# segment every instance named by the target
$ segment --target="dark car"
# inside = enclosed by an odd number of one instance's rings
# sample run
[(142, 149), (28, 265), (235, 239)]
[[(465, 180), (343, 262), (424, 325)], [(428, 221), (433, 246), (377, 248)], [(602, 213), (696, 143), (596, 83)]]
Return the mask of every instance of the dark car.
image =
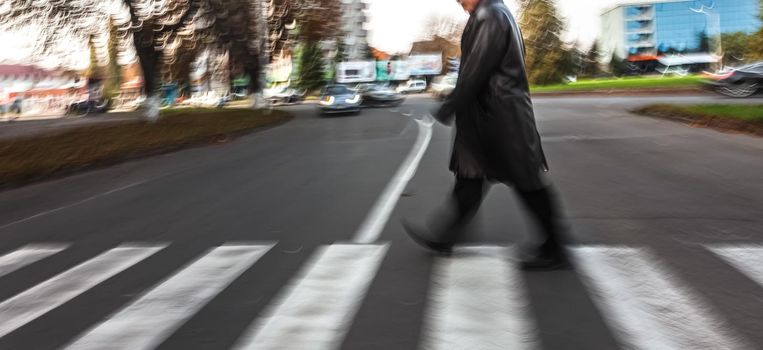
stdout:
[(403, 96), (391, 88), (383, 85), (368, 85), (360, 88), (360, 92), (362, 97), (362, 105), (369, 107), (374, 107), (397, 106), (403, 103), (405, 99)]
[(361, 110), (362, 97), (358, 92), (343, 85), (327, 85), (321, 92), (320, 98), (318, 102), (318, 108), (320, 112), (324, 114), (337, 113), (359, 113)]
[(719, 74), (705, 74), (708, 79), (706, 86), (716, 92), (731, 97), (748, 97), (753, 95), (763, 87), (763, 62), (759, 62), (738, 68), (731, 69), (727, 72)]
[(90, 113), (99, 113), (97, 114), (105, 113), (109, 110), (110, 104), (108, 100), (84, 100), (82, 101), (75, 102), (67, 106), (66, 112), (66, 116), (84, 116)]

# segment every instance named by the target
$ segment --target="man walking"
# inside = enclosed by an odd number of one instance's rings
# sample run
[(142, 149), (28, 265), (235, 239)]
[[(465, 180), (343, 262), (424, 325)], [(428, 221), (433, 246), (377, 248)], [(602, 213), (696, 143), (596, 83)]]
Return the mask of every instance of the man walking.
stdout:
[(457, 0), (470, 16), (462, 37), (462, 57), (457, 85), (433, 117), (448, 126), (455, 120), (456, 133), (450, 165), (456, 177), (455, 185), (445, 212), (435, 216), (435, 220), (426, 228), (415, 227), (406, 223), (405, 227), (413, 240), (431, 250), (448, 253), (459, 239), (462, 230), (474, 215), (481, 203), (490, 182), (499, 182), (513, 187), (544, 233), (544, 238), (533, 259), (522, 263), (525, 269), (553, 269), (565, 266), (567, 262), (560, 240), (562, 229), (558, 203), (545, 174), (548, 169), (535, 121), (524, 64), (524, 45), (520, 31), (511, 13), (502, 0)]

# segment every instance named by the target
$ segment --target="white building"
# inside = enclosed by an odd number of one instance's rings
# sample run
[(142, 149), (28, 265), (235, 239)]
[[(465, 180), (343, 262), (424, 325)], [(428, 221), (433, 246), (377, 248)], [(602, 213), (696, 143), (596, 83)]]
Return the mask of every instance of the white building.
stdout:
[[(627, 1), (603, 12), (601, 16), (602, 32), (599, 44), (602, 59), (606, 62), (614, 55), (632, 62), (656, 61), (659, 57), (676, 54), (710, 54), (722, 55), (721, 44), (714, 48), (703, 47), (703, 38), (720, 37), (722, 33), (732, 33), (736, 32), (751, 33), (757, 32), (763, 25), (759, 17), (760, 11), (760, 0), (637, 0), (633, 2)], [(710, 50), (716, 52), (701, 52)]]
[(614, 55), (623, 58), (627, 57), (627, 49), (625, 43), (626, 36), (624, 22), (625, 24), (625, 15), (622, 6), (617, 6), (602, 13), (601, 18), (602, 34), (599, 40), (599, 50), (600, 54), (599, 58), (601, 62), (608, 63)]
[(364, 59), (367, 55), (366, 51), (368, 47), (367, 40), (368, 32), (366, 28), (368, 4), (363, 0), (342, 0), (342, 27), (343, 35), (342, 39), (344, 46), (346, 61), (359, 60)]

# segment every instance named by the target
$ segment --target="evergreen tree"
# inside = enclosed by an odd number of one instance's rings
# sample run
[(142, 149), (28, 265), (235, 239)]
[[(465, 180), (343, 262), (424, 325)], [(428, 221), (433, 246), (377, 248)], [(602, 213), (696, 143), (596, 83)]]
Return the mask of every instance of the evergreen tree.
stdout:
[(333, 59), (330, 63), (328, 67), (326, 67), (326, 80), (330, 81), (334, 79), (337, 73), (336, 68), (338, 64), (347, 60), (347, 46), (342, 38), (337, 38), (335, 42), (337, 50), (335, 55)]
[[(301, 43), (302, 50), (298, 62), (298, 78), (300, 87), (309, 91), (319, 89), (334, 73), (325, 68), (326, 63), (321, 44), (327, 40), (338, 40), (341, 46), (340, 30), (343, 2), (339, 0), (294, 0), (296, 25), (296, 40)], [(346, 54), (345, 48), (338, 46), (342, 56)], [(337, 57), (337, 59), (345, 57)]]
[(563, 29), (563, 22), (558, 13), (554, 0), (521, 0), (521, 7), (520, 25), (525, 40), (526, 54), (525, 60), (528, 78), (531, 84), (545, 85), (561, 82), (564, 75), (564, 62), (566, 58), (564, 44), (560, 37)]
[(339, 63), (345, 61), (347, 57), (346, 50), (347, 52), (347, 46), (344, 41), (341, 38), (337, 40), (337, 52), (334, 59), (334, 63)]
[(703, 30), (698, 35), (698, 52), (705, 53), (710, 53), (711, 51), (711, 46), (710, 42), (711, 40), (708, 34)]
[(308, 41), (304, 45), (301, 57), (300, 56), (299, 79), (299, 86), (308, 91), (313, 91), (321, 88), (325, 81), (325, 71), (323, 53), (319, 44), (320, 43)]
[(612, 74), (619, 77), (624, 75), (628, 72), (628, 68), (627, 64), (624, 59), (621, 58), (614, 53), (610, 61), (610, 70)]
[(576, 47), (572, 47), (564, 49), (562, 58), (560, 61), (560, 69), (563, 77), (570, 76), (578, 76), (582, 71), (584, 56), (582, 52)]
[(724, 66), (730, 65), (731, 66), (736, 66), (747, 61), (749, 56), (753, 56), (747, 52), (750, 51), (751, 47), (750, 43), (755, 41), (754, 36), (743, 32), (737, 32), (733, 33), (726, 33), (722, 34), (722, 39), (724, 52), (723, 61)]
[(600, 61), (599, 63), (601, 53), (599, 51), (598, 41), (594, 41), (593, 45), (587, 52), (583, 62), (583, 66), (582, 71), (583, 75), (590, 76), (595, 76), (599, 74), (601, 70), (600, 67)]

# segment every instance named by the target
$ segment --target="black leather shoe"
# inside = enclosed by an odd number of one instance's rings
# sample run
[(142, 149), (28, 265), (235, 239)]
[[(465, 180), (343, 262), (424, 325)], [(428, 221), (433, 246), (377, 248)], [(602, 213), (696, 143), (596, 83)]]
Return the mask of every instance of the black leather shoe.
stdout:
[(417, 227), (406, 221), (403, 221), (402, 224), (405, 230), (411, 239), (418, 244), (423, 247), (427, 249), (441, 254), (450, 255), (452, 252), (453, 244), (437, 242), (424, 238), (432, 235), (427, 234), (428, 230), (424, 228)]
[(561, 254), (557, 254), (551, 255), (542, 254), (531, 260), (524, 261), (520, 264), (522, 269), (528, 271), (548, 271), (553, 270), (568, 269), (572, 267), (569, 261), (565, 256)]

